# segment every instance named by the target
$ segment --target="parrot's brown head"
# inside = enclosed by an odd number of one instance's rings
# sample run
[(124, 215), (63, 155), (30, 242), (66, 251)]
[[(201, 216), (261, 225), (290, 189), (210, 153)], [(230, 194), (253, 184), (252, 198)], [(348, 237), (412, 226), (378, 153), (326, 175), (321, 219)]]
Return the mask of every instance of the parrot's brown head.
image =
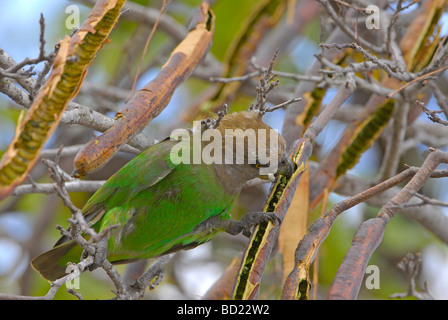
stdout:
[(216, 129), (222, 137), (222, 164), (215, 164), (216, 170), (221, 179), (232, 179), (235, 183), (242, 184), (257, 177), (265, 177), (270, 174), (281, 173), (287, 176), (291, 175), (294, 169), (293, 165), (286, 152), (286, 143), (282, 136), (276, 131), (262, 121), (262, 116), (260, 113), (251, 111), (227, 114), (223, 117)]

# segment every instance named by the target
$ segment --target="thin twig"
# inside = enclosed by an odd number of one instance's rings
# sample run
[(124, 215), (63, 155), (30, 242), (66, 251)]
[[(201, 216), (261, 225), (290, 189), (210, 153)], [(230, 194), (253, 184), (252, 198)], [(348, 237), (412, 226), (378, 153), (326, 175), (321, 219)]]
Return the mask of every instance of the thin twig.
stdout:
[(396, 174), (398, 168), (399, 162), (401, 155), (402, 149), (401, 147), (405, 138), (405, 134), (406, 132), (408, 115), (410, 107), (409, 103), (405, 101), (397, 101), (397, 107), (394, 113), (394, 119), (391, 127), (392, 133), (389, 137), (387, 149), (385, 156), (382, 163), (380, 173), (381, 171), (380, 181), (384, 180)]
[(334, 115), (341, 106), (352, 94), (356, 88), (355, 80), (354, 79), (355, 77), (352, 73), (347, 75), (346, 83), (340, 86), (337, 93), (331, 101), (323, 111), (311, 124), (304, 133), (304, 137), (308, 138), (312, 143), (328, 123), (332, 119)]
[(139, 298), (143, 297), (143, 296), (148, 285), (151, 290), (155, 288), (162, 280), (164, 275), (164, 271), (166, 266), (177, 253), (172, 253), (163, 256), (157, 259), (131, 286), (130, 289), (133, 294), (135, 298)]
[(444, 67), (430, 72), (420, 76), (407, 83), (394, 91), (387, 96), (389, 98), (390, 98), (399, 92), (406, 88), (412, 84), (416, 82), (425, 80), (429, 78), (431, 78), (432, 75), (439, 73), (447, 69), (448, 69), (448, 65)]
[(415, 102), (422, 108), (424, 113), (426, 113), (431, 121), (447, 126), (448, 126), (448, 121), (440, 119), (440, 117), (436, 114), (444, 112), (442, 111), (432, 111), (427, 108), (426, 107), (424, 103), (418, 100)]
[(448, 207), (448, 203), (435, 199), (433, 199), (413, 191), (412, 195), (422, 200), (421, 202), (415, 203), (408, 203), (394, 206), (390, 206), (391, 208), (402, 209), (413, 207), (418, 207), (426, 205), (440, 206), (444, 207)]
[(409, 253), (396, 265), (402, 272), (406, 274), (409, 283), (408, 290), (403, 293), (397, 293), (390, 295), (390, 298), (399, 298), (414, 297), (420, 300), (435, 300), (428, 291), (427, 284), (425, 283), (425, 290), (417, 290), (416, 279), (420, 272), (421, 258), (420, 253), (414, 254)]
[(166, 0), (163, 0), (162, 6), (159, 13), (158, 17), (155, 22), (147, 39), (142, 53), (141, 55), (140, 62), (138, 66), (130, 92), (128, 99), (130, 99), (132, 96), (134, 92), (137, 81), (139, 77), (141, 68), (142, 68), (143, 62), (145, 56), (150, 42), (156, 30), (162, 16), (166, 10)]
[(354, 31), (348, 27), (349, 24), (344, 21), (345, 19), (337, 14), (329, 0), (317, 0), (324, 8), (336, 25), (354, 41), (358, 42), (362, 46), (374, 52), (380, 53), (384, 53), (384, 47), (378, 47), (361, 37)]
[[(56, 181), (55, 188), (58, 194), (63, 201), (65, 206), (72, 212), (72, 218), (69, 219), (70, 225), (69, 230), (66, 230), (60, 226), (57, 226), (62, 235), (74, 240), (77, 244), (81, 246), (88, 255), (92, 257), (92, 264), (94, 260), (93, 258), (97, 254), (99, 249), (98, 245), (103, 244), (107, 245), (107, 242), (102, 241), (107, 238), (108, 240), (110, 229), (104, 230), (99, 234), (92, 229), (85, 220), (82, 212), (72, 203), (69, 195), (65, 187), (64, 175), (57, 164), (58, 163), (43, 159), (49, 170), (51, 178)], [(125, 285), (119, 274), (109, 261), (106, 258), (101, 264), (101, 266), (106, 272), (115, 285), (117, 298), (122, 299), (128, 299), (130, 298)], [(82, 233), (89, 236), (93, 239), (89, 241), (83, 238)], [(57, 161), (62, 151), (62, 147), (60, 151), (56, 156), (56, 161)], [(96, 243), (92, 243), (91, 241), (96, 241)], [(79, 270), (81, 272), (85, 269)]]

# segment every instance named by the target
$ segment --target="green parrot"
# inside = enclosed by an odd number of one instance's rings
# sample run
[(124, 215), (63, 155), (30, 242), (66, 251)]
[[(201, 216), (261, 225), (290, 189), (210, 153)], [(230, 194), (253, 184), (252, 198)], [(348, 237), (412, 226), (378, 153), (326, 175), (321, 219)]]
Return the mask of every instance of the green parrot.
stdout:
[[(262, 121), (262, 112), (246, 111), (224, 115), (216, 125), (215, 133), (221, 134), (222, 142), (200, 140), (199, 148), (194, 145), (197, 132), (188, 131), (189, 139), (174, 139), (169, 137), (146, 149), (109, 178), (105, 184), (89, 199), (82, 210), (88, 224), (98, 233), (112, 226), (119, 225), (111, 229), (107, 244), (107, 259), (114, 264), (127, 263), (159, 256), (180, 250), (193, 248), (210, 240), (219, 232), (224, 231), (234, 235), (242, 232), (247, 236), (252, 228), (262, 222), (269, 221), (275, 222), (278, 218), (275, 213), (250, 212), (238, 221), (231, 219), (229, 213), (242, 188), (248, 181), (265, 174), (260, 169), (272, 170), (287, 175), (292, 173), (292, 164), (285, 152), (285, 141), (281, 136)], [(76, 263), (80, 261), (83, 251), (81, 247), (67, 237), (62, 237), (52, 249), (33, 259), (31, 264), (46, 280), (53, 281), (66, 275), (67, 262)], [(211, 163), (205, 161), (173, 161), (173, 151), (186, 146), (191, 148), (182, 149), (182, 153), (189, 150), (193, 151), (187, 160), (194, 159), (194, 152), (204, 152), (214, 142), (219, 147), (210, 153), (215, 160), (222, 154), (222, 160)], [(261, 149), (278, 161), (274, 164), (263, 162), (259, 155)], [(247, 144), (243, 150), (242, 161), (235, 143), (241, 137)], [(259, 143), (259, 139), (265, 137), (266, 143), (264, 147), (251, 148), (250, 142)], [(223, 142), (229, 137), (229, 129), (235, 131), (232, 143)], [(252, 136), (246, 133), (250, 131), (256, 133)]]

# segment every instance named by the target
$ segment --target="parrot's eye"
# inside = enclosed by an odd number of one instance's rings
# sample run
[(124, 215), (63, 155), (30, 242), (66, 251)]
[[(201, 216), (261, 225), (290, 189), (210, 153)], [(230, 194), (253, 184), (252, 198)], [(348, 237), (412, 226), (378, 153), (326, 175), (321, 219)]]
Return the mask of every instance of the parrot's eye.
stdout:
[(256, 164), (255, 165), (256, 168), (261, 168), (262, 166), (262, 164), (258, 163)]

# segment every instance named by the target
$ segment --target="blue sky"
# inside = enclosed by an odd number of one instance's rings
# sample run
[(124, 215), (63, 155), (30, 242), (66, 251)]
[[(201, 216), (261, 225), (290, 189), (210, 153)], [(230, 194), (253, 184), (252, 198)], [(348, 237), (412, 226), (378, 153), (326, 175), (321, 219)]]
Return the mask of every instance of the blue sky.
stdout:
[[(20, 61), (27, 57), (36, 57), (39, 51), (39, 36), (40, 32), (39, 25), (40, 13), (42, 12), (49, 25), (53, 25), (52, 23), (60, 13), (65, 11), (68, 1), (41, 0), (1, 0), (0, 11), (0, 47), (6, 50), (16, 61)], [(62, 35), (68, 32), (68, 30), (53, 30), (46, 27), (47, 50), (50, 52), (51, 48)]]

